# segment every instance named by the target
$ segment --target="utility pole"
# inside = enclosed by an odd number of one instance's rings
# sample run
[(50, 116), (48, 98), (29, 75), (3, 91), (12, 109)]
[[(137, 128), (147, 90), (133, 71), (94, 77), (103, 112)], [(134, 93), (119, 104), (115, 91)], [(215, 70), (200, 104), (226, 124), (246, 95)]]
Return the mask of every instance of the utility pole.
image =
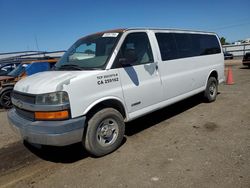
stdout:
[(35, 35), (35, 42), (37, 50), (37, 51), (41, 51), (39, 49), (37, 38), (36, 33)]

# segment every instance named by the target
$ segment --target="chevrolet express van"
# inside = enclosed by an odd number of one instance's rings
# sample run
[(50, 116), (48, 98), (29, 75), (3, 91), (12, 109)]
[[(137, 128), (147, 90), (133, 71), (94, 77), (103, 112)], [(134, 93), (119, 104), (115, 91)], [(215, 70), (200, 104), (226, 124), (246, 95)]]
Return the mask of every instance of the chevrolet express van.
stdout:
[(11, 126), (28, 142), (44, 145), (64, 146), (78, 142), (82, 142), (87, 151), (96, 156), (102, 156), (111, 152), (118, 148), (124, 138), (125, 123), (139, 117), (199, 93), (203, 92), (207, 101), (212, 103), (216, 98), (219, 83), (224, 80), (224, 61), (223, 52), (217, 35), (213, 33), (181, 30), (159, 29), (144, 29), (123, 29), (101, 32), (84, 37), (75, 42), (55, 65), (55, 70), (36, 74), (21, 80), (15, 85), (12, 97), (14, 108), (8, 112), (8, 118)]

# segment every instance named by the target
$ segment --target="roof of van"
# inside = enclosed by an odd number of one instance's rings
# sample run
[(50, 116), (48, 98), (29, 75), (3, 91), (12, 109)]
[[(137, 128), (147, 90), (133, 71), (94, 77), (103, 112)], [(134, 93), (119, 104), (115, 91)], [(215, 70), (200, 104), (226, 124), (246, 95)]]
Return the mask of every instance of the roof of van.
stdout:
[(194, 32), (201, 33), (205, 33), (216, 34), (213, 32), (208, 31), (194, 30), (184, 29), (168, 28), (153, 28), (147, 27), (149, 28), (145, 27), (141, 27), (136, 28), (130, 28), (124, 29), (124, 31), (133, 30), (150, 30), (157, 31), (155, 30), (160, 31), (158, 30), (167, 31), (174, 31), (189, 32)]
[(215, 34), (214, 32), (202, 31), (195, 30), (181, 29), (165, 28), (158, 28), (142, 27), (137, 27), (133, 28), (123, 28), (108, 30), (95, 33), (89, 35), (87, 36), (106, 33), (120, 33), (132, 30), (146, 30), (144, 31), (148, 30), (159, 31), (161, 30), (164, 31), (183, 32), (188, 32), (192, 33), (192, 32), (196, 33), (200, 33)]

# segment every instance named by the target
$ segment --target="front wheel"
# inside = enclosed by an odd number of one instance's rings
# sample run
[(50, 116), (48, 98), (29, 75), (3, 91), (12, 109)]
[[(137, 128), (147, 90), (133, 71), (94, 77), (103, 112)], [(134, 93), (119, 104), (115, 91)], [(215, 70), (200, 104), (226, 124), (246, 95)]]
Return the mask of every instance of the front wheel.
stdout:
[(95, 156), (102, 156), (107, 154), (110, 153), (115, 150), (121, 145), (124, 135), (125, 130), (125, 126), (123, 118), (121, 114), (116, 110), (112, 108), (106, 108), (101, 110), (96, 113), (89, 119), (86, 132), (85, 137), (83, 137), (83, 144), (86, 150), (91, 154)]
[(9, 109), (12, 108), (13, 104), (12, 106), (11, 98), (11, 94), (12, 90), (8, 90), (4, 91), (0, 97), (0, 102), (1, 106), (5, 108), (5, 109)]
[(217, 95), (218, 91), (218, 82), (216, 78), (212, 77), (211, 76), (208, 80), (205, 92), (204, 93), (205, 100), (208, 102), (212, 102), (216, 100)]

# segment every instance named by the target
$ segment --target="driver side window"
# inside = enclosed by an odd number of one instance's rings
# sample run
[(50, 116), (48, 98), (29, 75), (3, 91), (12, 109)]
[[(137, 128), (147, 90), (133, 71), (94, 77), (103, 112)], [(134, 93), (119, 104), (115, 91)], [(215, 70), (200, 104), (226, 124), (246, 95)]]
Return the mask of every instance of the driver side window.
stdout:
[(144, 32), (139, 32), (137, 33), (132, 33), (127, 35), (119, 51), (115, 61), (115, 68), (121, 67), (122, 62), (126, 61), (126, 64), (134, 66), (135, 65), (139, 65), (144, 64), (151, 63), (154, 61), (151, 47), (147, 34)]

